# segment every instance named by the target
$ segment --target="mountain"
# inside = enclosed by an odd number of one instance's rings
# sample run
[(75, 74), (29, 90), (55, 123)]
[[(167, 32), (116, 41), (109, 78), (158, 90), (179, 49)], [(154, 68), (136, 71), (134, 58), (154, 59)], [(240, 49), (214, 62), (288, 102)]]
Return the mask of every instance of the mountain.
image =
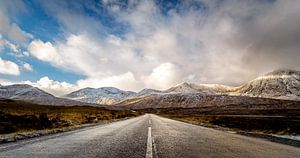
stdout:
[(153, 94), (158, 94), (163, 93), (165, 92), (153, 89), (144, 89), (140, 91), (134, 95), (135, 97), (148, 95)]
[(64, 106), (73, 105), (83, 105), (83, 103), (67, 99), (59, 98), (52, 95), (38, 88), (25, 84), (13, 84), (15, 85), (2, 86), (1, 84), (0, 89), (0, 98), (16, 100), (21, 100), (30, 102), (38, 104), (53, 105), (66, 105)]
[(168, 94), (157, 94), (139, 97), (125, 99), (117, 104), (119, 106), (128, 108), (133, 109), (148, 109), (181, 108), (216, 108), (227, 107), (254, 108), (262, 110), (266, 108), (275, 108), (278, 106), (282, 107), (297, 103), (299, 106), (299, 102), (273, 99), (243, 96), (218, 95), (209, 95), (201, 93), (170, 93)]
[[(205, 99), (219, 100), (219, 101), (213, 103), (223, 103), (219, 99), (222, 98), (226, 101), (230, 96), (237, 97), (242, 96), (255, 97), (279, 99), (296, 100), (300, 100), (300, 71), (288, 70), (276, 70), (246, 83), (238, 87), (231, 87), (223, 85), (213, 84), (201, 84), (187, 83), (185, 82), (170, 88), (164, 91), (161, 91), (153, 89), (144, 89), (137, 93), (129, 91), (124, 91), (113, 87), (91, 88), (84, 88), (66, 95), (65, 98), (58, 98), (44, 91), (26, 84), (20, 84), (5, 86), (0, 85), (0, 98), (29, 101), (37, 104), (60, 105), (82, 105), (87, 103), (98, 104), (129, 104), (150, 100), (155, 98), (159, 100), (163, 100), (168, 102), (173, 100), (175, 104), (178, 98), (170, 99), (173, 97), (178, 97), (190, 103), (195, 102), (203, 102), (201, 101), (211, 102), (208, 100), (203, 100), (204, 96), (210, 96)], [(193, 102), (192, 98), (196, 99)], [(187, 105), (186, 103), (181, 105)], [(197, 99), (201, 98), (201, 100)]]
[(212, 94), (216, 94), (225, 93), (228, 89), (232, 88), (227, 86), (215, 84), (197, 84), (185, 82), (170, 88), (164, 91), (166, 93), (195, 93)]
[(200, 93), (212, 95), (215, 94), (240, 95), (244, 96), (257, 97), (279, 99), (300, 100), (300, 71), (290, 70), (278, 70), (271, 72), (264, 75), (246, 83), (245, 83), (238, 87), (231, 87), (223, 85), (213, 84), (203, 84), (183, 83), (168, 89), (163, 92), (168, 93)]
[(97, 88), (99, 89), (88, 88), (82, 89), (78, 91), (70, 93), (67, 97), (73, 99), (84, 102), (92, 103), (105, 104), (116, 104), (128, 102), (138, 102), (141, 100), (149, 98), (149, 97), (156, 98), (160, 97), (161, 95), (165, 97), (168, 96), (167, 94), (180, 94), (184, 95), (197, 93), (197, 95), (203, 95), (218, 96), (214, 100), (220, 96), (225, 95), (221, 98), (227, 98), (225, 96), (242, 96), (257, 97), (266, 98), (281, 99), (296, 100), (300, 100), (300, 72), (292, 70), (277, 70), (257, 78), (242, 85), (238, 87), (232, 87), (223, 85), (215, 84), (197, 84), (184, 82), (168, 89), (164, 91), (162, 91), (151, 89), (144, 89), (137, 93), (119, 90), (119, 89), (111, 87)]
[(290, 70), (276, 70), (253, 80), (233, 89), (228, 92), (228, 94), (238, 95), (242, 95), (267, 98), (283, 99), (296, 100), (300, 100), (300, 71)]
[(117, 88), (111, 87), (103, 87), (101, 88), (86, 88), (78, 90), (66, 95), (65, 97), (71, 99), (83, 102), (89, 103), (106, 104), (110, 105), (114, 103), (134, 95), (137, 93), (129, 91), (124, 91)]
[(246, 83), (238, 87), (231, 87), (222, 85), (196, 84), (185, 82), (170, 88), (160, 93), (141, 96), (128, 98), (116, 104), (134, 109), (151, 108), (190, 108), (199, 107), (218, 106), (241, 105), (245, 105), (249, 106), (254, 105), (278, 105), (285, 101), (279, 100), (275, 100), (273, 99), (296, 100), (300, 100), (300, 71), (288, 70), (276, 70)]
[(137, 93), (130, 91), (124, 91), (117, 88), (111, 87), (103, 87), (101, 88), (85, 88), (72, 92), (71, 93), (64, 96), (66, 98), (83, 102), (89, 103), (104, 104), (111, 105), (115, 103), (128, 98), (135, 97), (143, 96), (153, 94), (159, 94), (164, 92), (158, 90), (152, 89), (144, 89)]

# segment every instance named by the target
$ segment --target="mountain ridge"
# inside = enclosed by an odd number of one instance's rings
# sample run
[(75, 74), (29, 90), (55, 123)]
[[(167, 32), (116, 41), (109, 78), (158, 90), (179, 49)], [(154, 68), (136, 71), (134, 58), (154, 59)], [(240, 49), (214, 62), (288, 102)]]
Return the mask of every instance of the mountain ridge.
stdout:
[(121, 100), (131, 96), (135, 94), (135, 92), (129, 91), (124, 91), (114, 87), (102, 87), (100, 88), (86, 88), (80, 89), (76, 91), (70, 93), (64, 96), (66, 98), (75, 100), (83, 102), (91, 103), (104, 104), (109, 104), (109, 105), (113, 103)]
[(0, 98), (6, 99), (19, 100), (30, 102), (38, 104), (51, 105), (62, 105), (66, 106), (75, 105), (84, 105), (87, 103), (83, 103), (63, 98), (56, 97), (53, 95), (40, 89), (27, 84), (16, 84), (12, 85), (9, 85), (5, 86), (1, 85), (0, 88)]
[(113, 87), (108, 87), (94, 88), (88, 87), (69, 93), (62, 98), (56, 97), (54, 95), (32, 86), (24, 84), (19, 84), (4, 86), (0, 84), (0, 97), (3, 98), (19, 100), (24, 100), (42, 104), (45, 103), (53, 105), (61, 104), (101, 104), (110, 105), (133, 101), (136, 102), (139, 100), (149, 98), (146, 96), (157, 96), (161, 95), (166, 96), (169, 94), (186, 94), (209, 95), (242, 96), (255, 97), (290, 100), (300, 100), (300, 71), (290, 70), (276, 70), (256, 78), (237, 87), (233, 87), (217, 84), (197, 84), (184, 82), (163, 91), (152, 89), (144, 89), (138, 92), (128, 91), (123, 90)]

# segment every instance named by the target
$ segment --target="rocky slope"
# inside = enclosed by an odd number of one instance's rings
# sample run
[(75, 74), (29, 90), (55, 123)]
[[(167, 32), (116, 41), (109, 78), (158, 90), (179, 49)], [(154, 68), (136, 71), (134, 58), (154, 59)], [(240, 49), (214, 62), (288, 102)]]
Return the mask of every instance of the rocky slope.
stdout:
[(83, 102), (89, 103), (106, 104), (110, 105), (116, 102), (135, 95), (137, 93), (129, 91), (125, 91), (112, 87), (103, 87), (101, 88), (86, 88), (78, 90), (66, 95), (65, 97), (71, 99)]
[(288, 70), (276, 70), (246, 83), (238, 87), (231, 87), (223, 85), (211, 84), (204, 84), (182, 83), (163, 92), (168, 93), (191, 93), (216, 94), (238, 95), (254, 97), (270, 98), (277, 99), (300, 100), (300, 71)]
[(255, 79), (242, 85), (242, 86), (235, 88), (234, 88), (227, 92), (229, 94), (238, 95), (242, 95), (267, 98), (283, 99), (296, 100), (300, 100), (300, 71), (286, 70), (277, 70)]
[[(132, 109), (136, 109), (159, 108), (201, 108), (216, 107), (233, 106), (237, 106), (247, 108), (251, 107), (264, 109), (265, 108), (269, 108), (271, 104), (272, 107), (281, 106), (285, 103), (293, 103), (296, 101), (290, 101), (262, 98), (243, 96), (218, 95), (209, 95), (201, 93), (173, 93), (171, 94), (157, 94), (140, 97), (126, 99), (118, 103), (119, 106), (126, 107)], [(299, 104), (300, 106), (300, 101)]]
[(25, 84), (14, 84), (16, 85), (0, 86), (0, 98), (17, 100), (21, 100), (30, 102), (38, 104), (53, 105), (66, 105), (64, 106), (73, 105), (83, 105), (83, 103), (67, 99), (59, 98), (52, 95), (42, 90), (32, 86)]
[(165, 92), (153, 89), (144, 89), (140, 91), (133, 96), (134, 97), (144, 96), (154, 94), (160, 94)]
[(231, 87), (222, 85), (214, 84), (197, 84), (185, 82), (170, 88), (162, 92), (167, 93), (195, 93), (212, 94), (221, 94), (226, 92), (230, 89), (233, 87)]

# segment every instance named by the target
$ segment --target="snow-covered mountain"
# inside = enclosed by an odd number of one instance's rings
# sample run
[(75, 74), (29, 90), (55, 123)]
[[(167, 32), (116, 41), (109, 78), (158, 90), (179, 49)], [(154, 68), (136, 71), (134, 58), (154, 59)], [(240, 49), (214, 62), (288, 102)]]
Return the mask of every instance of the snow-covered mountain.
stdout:
[(120, 90), (116, 88), (110, 87), (105, 87), (96, 89), (92, 88), (85, 88), (71, 93), (65, 96), (68, 98), (80, 101), (89, 103), (106, 104), (118, 104), (124, 100), (125, 102), (132, 101), (136, 102), (138, 100), (144, 99), (148, 96), (159, 95), (167, 96), (167, 94), (191, 94), (195, 93), (205, 95), (244, 96), (257, 97), (279, 99), (300, 100), (300, 72), (291, 70), (278, 70), (257, 78), (238, 87), (232, 87), (223, 85), (215, 84), (197, 84), (184, 82), (168, 89), (164, 91), (162, 91), (151, 89), (144, 89), (137, 93), (129, 91)]
[(82, 105), (82, 103), (80, 102), (75, 101), (67, 99), (59, 98), (52, 95), (38, 88), (25, 84), (13, 84), (15, 85), (0, 86), (0, 98), (17, 100), (21, 100), (39, 104), (52, 105), (66, 105), (64, 106), (71, 105)]
[(187, 83), (185, 82), (171, 88), (163, 92), (170, 93), (192, 93), (215, 94), (240, 95), (244, 96), (257, 97), (279, 99), (300, 100), (300, 71), (290, 70), (276, 70), (246, 83), (238, 87), (231, 87), (223, 85), (213, 84), (199, 84)]
[(277, 70), (257, 78), (240, 86), (240, 87), (233, 88), (232, 90), (227, 93), (229, 94), (238, 95), (242, 95), (258, 97), (269, 98), (281, 99), (300, 100), (300, 71), (288, 70)]
[[(238, 97), (241, 96), (268, 98), (279, 99), (300, 100), (300, 71), (288, 70), (277, 70), (257, 78), (238, 87), (231, 87), (223, 85), (213, 84), (201, 84), (187, 83), (185, 82), (170, 88), (164, 91), (161, 91), (153, 89), (144, 89), (139, 92), (125, 91), (113, 87), (91, 88), (84, 88), (66, 95), (65, 98), (58, 98), (40, 89), (24, 84), (19, 84), (6, 86), (0, 85), (0, 98), (29, 101), (35, 103), (53, 105), (82, 105), (86, 103), (99, 104), (106, 104), (135, 103), (140, 102), (145, 99), (156, 98), (160, 100), (164, 100), (166, 99), (171, 100), (170, 97), (178, 97), (188, 101), (189, 102), (194, 102), (190, 96), (197, 96), (195, 101), (199, 99), (199, 96), (219, 96), (217, 97), (210, 97), (210, 99), (218, 99), (222, 98), (226, 100), (230, 96)], [(174, 98), (173, 101), (178, 101), (178, 98)]]
[(114, 103), (124, 99), (135, 95), (137, 93), (130, 91), (124, 91), (117, 88), (111, 87), (104, 87), (100, 88), (86, 88), (78, 90), (66, 95), (65, 97), (71, 99), (83, 102), (91, 103), (104, 104), (110, 105)]
[(227, 86), (215, 84), (197, 84), (184, 82), (184, 83), (179, 84), (164, 91), (166, 93), (195, 93), (212, 94), (217, 94), (226, 93), (227, 90), (232, 88)]
[(160, 93), (128, 98), (118, 103), (118, 105), (122, 105), (127, 107), (138, 108), (153, 108), (182, 107), (195, 107), (215, 105), (241, 105), (246, 104), (250, 105), (267, 104), (272, 104), (276, 102), (272, 99), (300, 100), (300, 71), (288, 70), (276, 70), (246, 83), (238, 87), (232, 87), (221, 85), (211, 84), (203, 84), (183, 83), (170, 88)]
[(144, 89), (140, 91), (134, 95), (135, 97), (149, 95), (154, 94), (158, 94), (165, 93), (163, 91), (152, 89)]
[(231, 107), (240, 108), (267, 109), (270, 108), (275, 108), (279, 107), (288, 106), (292, 104), (300, 104), (295, 101), (279, 100), (277, 99), (263, 98), (244, 96), (238, 96), (218, 94), (219, 95), (212, 95), (200, 93), (166, 93), (162, 94), (156, 94), (126, 99), (118, 103), (117, 106), (126, 107), (126, 108), (135, 109), (170, 108), (203, 108), (203, 109), (212, 107), (217, 108), (227, 108), (229, 111)]

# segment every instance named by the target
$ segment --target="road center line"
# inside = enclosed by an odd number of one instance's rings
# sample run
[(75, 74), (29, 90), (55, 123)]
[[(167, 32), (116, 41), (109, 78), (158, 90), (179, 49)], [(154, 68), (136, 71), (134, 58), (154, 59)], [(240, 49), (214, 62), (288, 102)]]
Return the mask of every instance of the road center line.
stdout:
[(148, 134), (147, 143), (146, 158), (153, 158), (152, 149), (152, 144), (151, 131), (151, 127), (148, 127)]
[(149, 120), (149, 124), (151, 125), (151, 120)]

